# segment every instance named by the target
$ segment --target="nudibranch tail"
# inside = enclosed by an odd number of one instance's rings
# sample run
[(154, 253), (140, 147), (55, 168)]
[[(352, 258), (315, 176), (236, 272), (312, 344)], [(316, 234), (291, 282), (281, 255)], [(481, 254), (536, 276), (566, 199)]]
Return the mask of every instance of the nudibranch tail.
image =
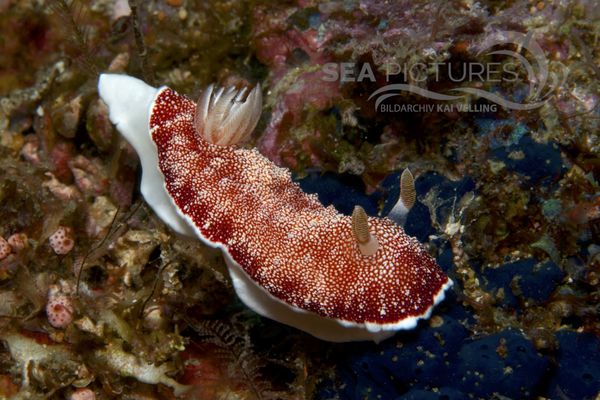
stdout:
[(368, 256), (375, 254), (379, 247), (379, 244), (375, 236), (369, 232), (368, 217), (365, 211), (362, 207), (357, 205), (354, 209), (352, 215), (352, 230), (360, 251), (363, 255)]
[(262, 106), (262, 93), (259, 84), (252, 90), (244, 100), (247, 89), (237, 90), (233, 87), (215, 89), (214, 85), (210, 85), (202, 94), (196, 107), (194, 122), (197, 134), (209, 143), (221, 146), (234, 146), (247, 140), (257, 124), (260, 117)]
[(99, 95), (109, 108), (109, 118), (125, 138), (134, 148), (140, 159), (142, 168), (141, 191), (146, 201), (160, 218), (179, 234), (191, 237), (195, 236), (194, 231), (186, 221), (180, 217), (168, 194), (164, 189), (164, 177), (158, 166), (158, 156), (156, 147), (150, 136), (150, 112), (155, 100), (161, 89), (152, 87), (140, 80), (131, 76), (115, 74), (100, 74), (98, 86)]

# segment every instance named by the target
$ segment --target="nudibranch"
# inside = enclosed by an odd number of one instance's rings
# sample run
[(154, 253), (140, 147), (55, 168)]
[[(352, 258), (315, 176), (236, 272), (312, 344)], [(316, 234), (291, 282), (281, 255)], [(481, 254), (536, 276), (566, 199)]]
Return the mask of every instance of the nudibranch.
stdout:
[[(205, 244), (222, 250), (237, 294), (246, 305), (259, 314), (305, 331), (321, 339), (338, 342), (362, 340), (379, 341), (391, 336), (398, 330), (414, 328), (420, 318), (428, 318), (434, 306), (443, 300), (445, 291), (453, 284), (421, 244), (390, 218), (369, 217), (361, 207), (356, 207), (352, 216), (341, 215), (332, 206), (324, 207), (315, 195), (305, 193), (292, 180), (289, 170), (277, 166), (257, 151), (239, 146), (254, 129), (261, 113), (262, 97), (259, 86), (249, 92), (208, 87), (197, 104), (167, 87), (154, 88), (135, 78), (124, 75), (104, 74), (99, 79), (99, 94), (109, 108), (109, 118), (137, 151), (142, 163), (141, 193), (161, 219), (178, 233), (199, 238)], [(409, 194), (395, 210), (395, 214), (402, 214), (411, 201)]]

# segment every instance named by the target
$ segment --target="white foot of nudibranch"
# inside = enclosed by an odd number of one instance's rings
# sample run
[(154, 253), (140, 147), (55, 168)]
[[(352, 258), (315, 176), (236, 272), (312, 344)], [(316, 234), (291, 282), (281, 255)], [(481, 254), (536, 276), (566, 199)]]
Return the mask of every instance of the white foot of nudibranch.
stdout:
[[(228, 266), (233, 285), (239, 297), (250, 309), (263, 316), (302, 330), (320, 339), (332, 342), (371, 341), (378, 343), (394, 335), (397, 331), (381, 329), (373, 324), (372, 328), (367, 324), (344, 323), (334, 319), (322, 317), (314, 313), (305, 311), (291, 306), (277, 299), (270, 295), (250, 278), (230, 256), (226, 255), (225, 259)], [(418, 323), (416, 319), (407, 322), (405, 329), (413, 328)], [(442, 295), (439, 301), (444, 300)]]
[(181, 218), (166, 191), (164, 177), (158, 166), (158, 158), (156, 146), (151, 139), (149, 128), (150, 110), (157, 95), (162, 90), (150, 86), (138, 79), (126, 75), (110, 74), (102, 74), (99, 79), (98, 87), (99, 95), (109, 108), (109, 118), (126, 139), (134, 148), (140, 158), (142, 169), (141, 191), (144, 198), (160, 218), (178, 233), (191, 237), (195, 237), (195, 232), (183, 218)]

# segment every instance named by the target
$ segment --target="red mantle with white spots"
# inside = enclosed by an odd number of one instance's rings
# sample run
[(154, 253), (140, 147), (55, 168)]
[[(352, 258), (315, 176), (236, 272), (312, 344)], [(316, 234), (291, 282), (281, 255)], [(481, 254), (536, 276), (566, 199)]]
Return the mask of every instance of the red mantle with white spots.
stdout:
[(419, 242), (387, 218), (369, 218), (370, 231), (378, 240), (380, 247), (374, 256), (362, 256), (353, 235), (350, 217), (339, 214), (332, 206), (324, 207), (315, 196), (303, 193), (297, 184), (293, 183), (288, 170), (278, 167), (255, 150), (212, 145), (196, 135), (193, 122), (196, 103), (166, 87), (159, 92), (151, 112), (150, 131), (158, 150), (160, 168), (165, 177), (166, 187), (175, 204), (206, 240), (222, 246), (253, 280), (273, 296), (292, 306), (316, 313), (321, 316), (354, 323), (397, 324), (407, 319), (424, 316), (434, 304), (434, 299), (443, 292), (449, 280)]

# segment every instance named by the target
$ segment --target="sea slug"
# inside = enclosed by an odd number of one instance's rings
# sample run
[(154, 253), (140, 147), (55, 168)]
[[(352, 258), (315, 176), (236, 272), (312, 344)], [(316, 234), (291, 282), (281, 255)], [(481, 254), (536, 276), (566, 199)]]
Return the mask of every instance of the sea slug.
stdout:
[[(99, 81), (99, 94), (109, 107), (111, 120), (139, 154), (143, 168), (141, 190), (145, 199), (160, 217), (179, 234), (197, 237), (206, 244), (223, 251), (237, 294), (246, 305), (261, 315), (298, 328), (322, 339), (331, 341), (382, 340), (401, 330), (415, 327), (419, 319), (428, 317), (433, 307), (443, 299), (445, 290), (453, 284), (421, 244), (390, 218), (368, 217), (362, 208), (356, 207), (352, 216), (341, 215), (332, 206), (324, 207), (315, 195), (305, 194), (292, 179), (288, 170), (277, 166), (254, 149), (239, 147), (253, 130), (260, 116), (262, 98), (259, 86), (250, 92), (210, 88), (205, 90), (198, 104), (166, 87), (154, 88), (135, 78), (123, 75), (103, 74)], [(405, 176), (409, 185), (412, 177)]]

